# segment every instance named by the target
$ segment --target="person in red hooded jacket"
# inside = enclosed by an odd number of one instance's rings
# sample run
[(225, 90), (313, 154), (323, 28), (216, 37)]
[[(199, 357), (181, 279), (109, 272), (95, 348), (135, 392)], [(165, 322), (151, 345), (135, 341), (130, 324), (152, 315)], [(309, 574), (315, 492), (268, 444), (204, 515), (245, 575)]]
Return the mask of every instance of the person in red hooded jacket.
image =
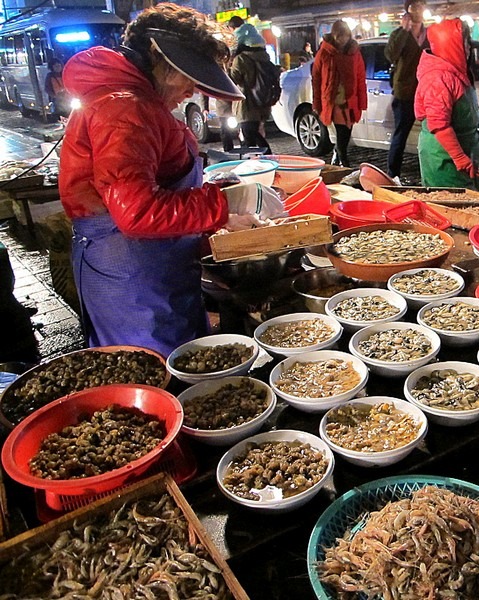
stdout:
[[(82, 306), (82, 317), (90, 346), (133, 345), (148, 347), (167, 355), (180, 344), (207, 333), (207, 319), (201, 296), (200, 245), (202, 232), (214, 232), (225, 225), (232, 229), (258, 222), (256, 215), (229, 215), (228, 195), (213, 184), (203, 184), (202, 163), (194, 137), (186, 126), (173, 117), (171, 110), (196, 90), (231, 101), (243, 97), (221, 66), (228, 54), (228, 47), (213, 36), (214, 30), (200, 12), (168, 3), (163, 3), (144, 11), (128, 25), (119, 51), (98, 46), (76, 54), (66, 64), (63, 74), (65, 88), (82, 103), (70, 116), (61, 150), (59, 186), (62, 204), (73, 225), (72, 260), (75, 280)], [(252, 183), (255, 203), (258, 188)]]
[(423, 185), (428, 186), (462, 187), (475, 188), (476, 169), (473, 158), (479, 157), (479, 111), (477, 97), (472, 76), (468, 67), (468, 63), (471, 47), (469, 27), (459, 18), (445, 20), (428, 28), (428, 38), (431, 48), (422, 52), (417, 71), (418, 85), (415, 98), (415, 117), (422, 123), (418, 144), (421, 175)]
[(357, 43), (352, 37), (351, 31), (345, 21), (339, 20), (333, 23), (331, 33), (325, 36), (315, 57), (312, 70), (313, 109), (318, 115), (322, 123), (327, 126), (333, 123), (336, 131), (336, 143), (331, 164), (349, 166), (347, 149), (351, 135), (353, 124), (360, 120), (362, 111), (367, 108), (367, 100), (365, 70), (364, 62)]

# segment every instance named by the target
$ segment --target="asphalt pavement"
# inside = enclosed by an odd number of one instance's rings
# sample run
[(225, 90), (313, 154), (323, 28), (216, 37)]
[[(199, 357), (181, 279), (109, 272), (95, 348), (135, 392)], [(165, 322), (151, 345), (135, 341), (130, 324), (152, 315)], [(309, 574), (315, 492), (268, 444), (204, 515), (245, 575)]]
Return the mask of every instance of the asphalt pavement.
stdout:
[[(15, 296), (37, 312), (31, 317), (39, 344), (42, 361), (85, 347), (79, 316), (53, 289), (50, 273), (48, 252), (28, 236), (27, 232), (16, 223), (15, 218), (3, 223), (0, 229), (0, 240), (8, 249), (16, 279)], [(38, 119), (22, 117), (17, 110), (0, 110), (0, 142), (1, 160), (30, 160), (42, 157), (41, 143), (46, 142), (55, 142), (63, 135), (63, 127), (57, 123), (44, 123)], [(266, 128), (267, 138), (275, 154), (304, 155), (295, 139), (279, 131), (273, 123), (268, 123)], [(369, 162), (382, 169), (386, 169), (387, 151), (350, 147), (351, 167), (356, 168), (362, 162)], [(419, 184), (419, 169), (417, 155), (407, 154), (404, 162), (403, 179), (406, 184)], [(219, 139), (208, 144), (201, 145), (201, 150), (205, 151), (211, 148), (222, 150)], [(323, 159), (329, 162), (332, 155), (325, 155)]]

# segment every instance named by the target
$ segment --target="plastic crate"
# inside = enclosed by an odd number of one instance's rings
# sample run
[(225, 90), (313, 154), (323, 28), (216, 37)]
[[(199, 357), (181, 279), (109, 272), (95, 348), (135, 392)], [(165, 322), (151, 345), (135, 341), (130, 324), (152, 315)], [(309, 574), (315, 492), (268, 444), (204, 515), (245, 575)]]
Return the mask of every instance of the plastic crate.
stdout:
[(436, 228), (442, 230), (449, 228), (453, 223), (427, 204), (418, 200), (412, 200), (385, 210), (386, 222), (418, 224)]

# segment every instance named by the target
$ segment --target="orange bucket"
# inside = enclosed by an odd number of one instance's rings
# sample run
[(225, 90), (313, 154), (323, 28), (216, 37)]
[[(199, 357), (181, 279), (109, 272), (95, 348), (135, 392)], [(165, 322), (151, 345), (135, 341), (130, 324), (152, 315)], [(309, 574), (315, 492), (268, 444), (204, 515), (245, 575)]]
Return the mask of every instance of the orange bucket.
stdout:
[(296, 192), (290, 195), (284, 202), (285, 209), (289, 212), (290, 216), (298, 216), (306, 214), (313, 214), (328, 215), (329, 208), (331, 204), (331, 197), (329, 192), (321, 177), (317, 177), (305, 185)]

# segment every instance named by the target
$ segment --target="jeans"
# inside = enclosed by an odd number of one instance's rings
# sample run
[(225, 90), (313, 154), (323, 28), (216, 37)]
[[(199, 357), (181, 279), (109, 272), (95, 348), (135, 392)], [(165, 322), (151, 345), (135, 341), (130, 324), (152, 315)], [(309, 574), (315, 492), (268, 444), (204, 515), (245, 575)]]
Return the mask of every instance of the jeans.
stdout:
[(241, 128), (244, 138), (244, 142), (247, 147), (265, 147), (267, 151), (263, 154), (272, 154), (271, 149), (267, 141), (261, 134), (259, 130), (261, 122), (259, 121), (247, 121), (240, 124)]
[(408, 136), (415, 122), (414, 105), (414, 100), (401, 100), (394, 98), (392, 104), (395, 126), (395, 130), (391, 142), (388, 158), (388, 173), (392, 178), (400, 175), (404, 152)]

